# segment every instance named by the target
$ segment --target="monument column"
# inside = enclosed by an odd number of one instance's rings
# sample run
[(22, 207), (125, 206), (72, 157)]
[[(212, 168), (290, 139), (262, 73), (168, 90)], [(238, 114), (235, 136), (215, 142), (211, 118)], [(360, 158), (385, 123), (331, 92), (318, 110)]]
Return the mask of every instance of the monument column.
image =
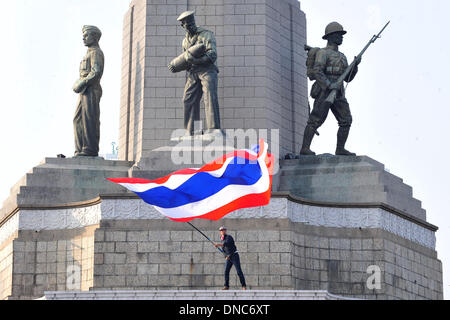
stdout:
[(125, 17), (123, 65), (119, 158), (138, 162), (154, 149), (167, 145), (173, 131), (183, 127), (183, 116), (182, 99), (185, 83), (185, 73), (172, 74), (167, 67), (171, 60), (182, 52), (182, 42), (185, 32), (177, 20), (179, 14), (187, 10), (195, 10), (198, 25), (214, 32), (217, 40), (219, 76), (219, 99), (222, 129), (280, 129), (280, 155), (292, 152), (299, 152), (308, 115), (307, 86), (304, 45), (306, 41), (306, 19), (297, 0), (222, 1), (189, 0), (175, 1), (133, 0)]

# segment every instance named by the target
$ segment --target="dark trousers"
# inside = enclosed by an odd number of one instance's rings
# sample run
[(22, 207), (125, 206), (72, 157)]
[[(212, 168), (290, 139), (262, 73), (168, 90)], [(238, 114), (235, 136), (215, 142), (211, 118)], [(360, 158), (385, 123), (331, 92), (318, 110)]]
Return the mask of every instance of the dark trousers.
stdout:
[(350, 127), (352, 124), (352, 116), (349, 105), (345, 97), (338, 96), (334, 104), (330, 105), (324, 102), (330, 92), (326, 90), (319, 98), (315, 100), (314, 107), (312, 111), (309, 119), (308, 124), (316, 130), (321, 127), (327, 118), (330, 110), (331, 110), (337, 120), (340, 128)]
[(220, 113), (218, 99), (218, 76), (216, 70), (209, 70), (211, 71), (199, 72), (189, 72), (186, 84), (184, 98), (185, 128), (190, 134), (194, 134), (194, 125), (195, 121), (200, 121), (200, 107), (201, 99), (204, 98), (207, 129), (213, 130), (214, 129), (220, 129)]
[(102, 95), (102, 91), (100, 88), (96, 89), (89, 87), (80, 96), (73, 123), (74, 123), (75, 146), (76, 154), (84, 153), (85, 155), (94, 156), (98, 156), (100, 136), (100, 100)]
[(238, 253), (236, 253), (231, 256), (229, 260), (226, 261), (225, 270), (225, 287), (229, 288), (230, 271), (234, 265), (235, 267), (241, 283), (242, 287), (246, 287), (246, 281), (243, 273), (241, 268), (240, 257)]

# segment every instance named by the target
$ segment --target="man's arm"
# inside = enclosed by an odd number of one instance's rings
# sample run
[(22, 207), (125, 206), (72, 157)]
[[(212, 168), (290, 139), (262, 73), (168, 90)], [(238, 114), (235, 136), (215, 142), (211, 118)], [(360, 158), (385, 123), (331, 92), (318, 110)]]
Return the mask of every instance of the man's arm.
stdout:
[[(213, 245), (217, 248), (223, 248), (226, 246), (223, 244), (216, 243)], [(230, 256), (226, 255), (225, 252), (223, 252), (225, 256), (225, 257), (228, 261), (230, 258)]]
[(91, 70), (87, 77), (85, 79), (87, 87), (88, 86), (93, 82), (97, 80), (102, 76), (104, 68), (104, 57), (101, 51), (97, 50), (94, 50), (91, 56)]
[(192, 55), (188, 53), (188, 62), (195, 65), (201, 65), (214, 64), (217, 60), (217, 53), (216, 40), (213, 33), (211, 32), (205, 32), (203, 37), (200, 38), (201, 42), (205, 45), (206, 50), (205, 51), (205, 55), (200, 58), (196, 58), (192, 56)]
[(356, 64), (352, 70), (352, 72), (347, 76), (348, 77), (344, 80), (349, 83), (349, 82), (353, 81), (356, 76), (358, 72), (359, 71), (358, 66), (361, 62), (361, 58), (360, 60), (356, 61)]
[(76, 82), (73, 89), (76, 93), (80, 93), (94, 81), (99, 79), (102, 76), (104, 67), (104, 57), (101, 51), (94, 51), (90, 58), (91, 66), (91, 70), (89, 74), (84, 78), (82, 78)]

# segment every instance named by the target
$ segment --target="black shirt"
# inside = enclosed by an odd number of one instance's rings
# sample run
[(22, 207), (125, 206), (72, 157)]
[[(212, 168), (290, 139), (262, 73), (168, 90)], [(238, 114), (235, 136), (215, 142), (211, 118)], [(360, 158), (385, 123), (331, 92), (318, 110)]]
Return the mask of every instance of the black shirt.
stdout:
[(224, 246), (223, 248), (225, 256), (228, 257), (232, 256), (237, 250), (237, 246), (236, 248), (235, 242), (232, 236), (228, 235), (225, 235), (224, 240), (223, 238), (222, 243)]

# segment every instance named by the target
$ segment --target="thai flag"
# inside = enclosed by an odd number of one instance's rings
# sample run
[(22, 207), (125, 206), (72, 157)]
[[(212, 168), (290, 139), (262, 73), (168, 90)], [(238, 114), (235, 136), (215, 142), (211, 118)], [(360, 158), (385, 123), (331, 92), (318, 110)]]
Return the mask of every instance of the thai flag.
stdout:
[(263, 206), (270, 204), (271, 195), (274, 157), (268, 153), (268, 145), (261, 139), (260, 145), (250, 150), (242, 150), (233, 152), (199, 169), (187, 169), (176, 172), (164, 178), (152, 181), (131, 178), (113, 179), (108, 180), (121, 185), (135, 193), (147, 203), (154, 206), (159, 212), (173, 221), (182, 222), (187, 222), (197, 219), (206, 219), (216, 221), (221, 219), (228, 214), (239, 209)]

